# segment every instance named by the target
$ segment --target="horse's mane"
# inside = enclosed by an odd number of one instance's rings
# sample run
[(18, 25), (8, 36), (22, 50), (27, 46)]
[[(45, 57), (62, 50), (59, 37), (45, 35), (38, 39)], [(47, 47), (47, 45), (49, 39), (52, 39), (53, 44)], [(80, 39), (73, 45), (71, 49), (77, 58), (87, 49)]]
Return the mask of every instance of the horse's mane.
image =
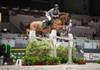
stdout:
[(59, 25), (60, 24), (61, 26), (62, 23), (60, 19), (55, 19), (54, 21), (53, 19), (53, 24), (58, 24)]
[(68, 25), (70, 23), (68, 23), (70, 18), (70, 14), (68, 13), (61, 13), (60, 16), (61, 22), (62, 20), (63, 25)]

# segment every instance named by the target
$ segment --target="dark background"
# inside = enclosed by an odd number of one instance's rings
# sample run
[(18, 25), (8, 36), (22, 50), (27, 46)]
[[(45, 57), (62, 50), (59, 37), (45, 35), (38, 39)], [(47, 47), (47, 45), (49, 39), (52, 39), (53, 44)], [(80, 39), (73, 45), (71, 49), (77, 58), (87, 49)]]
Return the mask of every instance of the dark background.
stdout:
[(37, 9), (44, 10), (48, 10), (53, 7), (54, 4), (57, 3), (60, 5), (60, 11), (66, 11), (70, 13), (82, 14), (86, 14), (92, 16), (100, 16), (100, 0), (0, 0), (0, 7), (5, 6), (5, 7), (9, 7), (9, 9), (13, 8), (14, 7), (24, 8)]
[(92, 16), (100, 16), (100, 0), (89, 0), (89, 14)]

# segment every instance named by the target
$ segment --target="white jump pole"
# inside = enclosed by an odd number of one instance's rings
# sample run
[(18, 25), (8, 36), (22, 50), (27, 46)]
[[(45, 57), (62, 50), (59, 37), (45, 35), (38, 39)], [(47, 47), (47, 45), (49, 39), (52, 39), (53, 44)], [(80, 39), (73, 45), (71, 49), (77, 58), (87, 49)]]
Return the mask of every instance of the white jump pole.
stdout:
[(69, 29), (69, 31), (68, 36), (69, 40), (68, 53), (68, 64), (72, 64), (73, 63), (72, 58), (72, 53), (73, 41), (73, 34), (69, 32), (71, 31), (70, 27), (72, 26), (72, 20), (70, 20)]
[(55, 58), (57, 56), (56, 51), (56, 41), (57, 31), (56, 30), (52, 30), (50, 35), (50, 39), (53, 44), (53, 46), (52, 53)]
[(70, 32), (68, 35), (69, 36), (69, 40), (68, 53), (68, 64), (72, 64), (73, 63), (72, 58), (72, 53), (73, 41), (73, 36)]
[(35, 30), (31, 30), (29, 33), (29, 41), (30, 41), (34, 40), (32, 39), (36, 37), (36, 31)]

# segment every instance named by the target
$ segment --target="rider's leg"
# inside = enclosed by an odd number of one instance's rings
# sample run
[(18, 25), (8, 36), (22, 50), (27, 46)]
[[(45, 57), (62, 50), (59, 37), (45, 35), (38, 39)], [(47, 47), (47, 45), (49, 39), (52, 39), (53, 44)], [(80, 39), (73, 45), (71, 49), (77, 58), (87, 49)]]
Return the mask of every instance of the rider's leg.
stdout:
[(43, 26), (41, 27), (46, 28), (50, 25), (50, 21), (47, 19), (43, 21)]
[(42, 26), (43, 28), (47, 28), (46, 21), (46, 20), (41, 21), (43, 22)]
[(48, 15), (46, 15), (47, 19), (43, 21), (43, 28), (46, 28), (52, 24), (52, 18)]
[(47, 19), (48, 19), (50, 22), (52, 18), (51, 17), (49, 14), (46, 14)]
[(53, 20), (48, 21), (50, 20), (46, 20), (46, 25), (47, 27), (51, 25), (51, 21)]

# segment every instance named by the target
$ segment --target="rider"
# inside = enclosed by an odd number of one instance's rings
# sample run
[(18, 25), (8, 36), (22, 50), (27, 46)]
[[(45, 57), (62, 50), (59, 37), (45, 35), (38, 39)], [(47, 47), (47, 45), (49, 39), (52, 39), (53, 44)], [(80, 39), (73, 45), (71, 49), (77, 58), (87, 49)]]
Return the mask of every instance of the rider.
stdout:
[(52, 25), (52, 20), (59, 17), (59, 6), (60, 5), (56, 4), (55, 3), (54, 8), (52, 8), (48, 11), (47, 11), (45, 15), (46, 15), (47, 19), (47, 20), (44, 21), (44, 22), (47, 28), (51, 23)]

